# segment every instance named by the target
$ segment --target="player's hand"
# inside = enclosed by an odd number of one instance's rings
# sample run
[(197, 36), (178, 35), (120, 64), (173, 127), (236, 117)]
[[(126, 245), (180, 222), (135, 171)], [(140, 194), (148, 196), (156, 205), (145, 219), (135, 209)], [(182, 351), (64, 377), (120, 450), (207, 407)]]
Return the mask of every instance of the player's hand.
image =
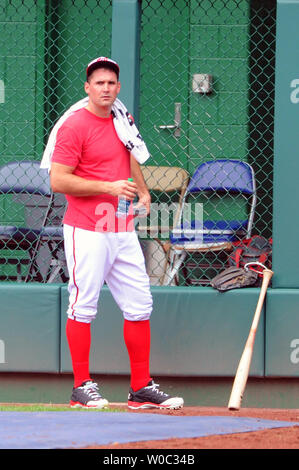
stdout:
[(110, 194), (114, 196), (122, 196), (129, 200), (133, 200), (136, 196), (137, 192), (137, 185), (133, 182), (125, 180), (117, 180), (119, 181), (112, 182), (111, 185), (111, 189)]
[(150, 194), (147, 190), (146, 192), (140, 193), (138, 193), (139, 198), (138, 202), (135, 207), (137, 210), (140, 206), (140, 208), (145, 208), (146, 212), (146, 215), (149, 215), (150, 212), (151, 198)]

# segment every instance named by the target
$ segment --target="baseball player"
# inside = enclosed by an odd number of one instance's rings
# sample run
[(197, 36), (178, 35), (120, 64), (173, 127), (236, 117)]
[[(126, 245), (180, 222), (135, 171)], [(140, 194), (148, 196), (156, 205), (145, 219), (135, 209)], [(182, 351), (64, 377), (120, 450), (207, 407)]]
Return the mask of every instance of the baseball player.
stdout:
[(113, 124), (112, 107), (120, 91), (119, 65), (109, 58), (101, 57), (87, 65), (85, 88), (88, 98), (87, 106), (71, 114), (59, 128), (52, 157), (50, 177), (53, 191), (65, 194), (68, 204), (64, 219), (64, 236), (66, 259), (70, 278), (68, 286), (69, 302), (67, 314), (66, 333), (72, 361), (74, 383), (70, 403), (72, 407), (102, 408), (108, 405), (108, 401), (101, 396), (98, 385), (91, 379), (89, 369), (89, 357), (91, 342), (90, 325), (96, 316), (99, 296), (105, 281), (123, 314), (124, 322), (123, 332), (130, 362), (131, 375), (128, 405), (132, 409), (153, 407), (177, 409), (183, 406), (183, 398), (173, 397), (161, 391), (150, 375), (149, 361), (150, 353), (150, 318), (152, 310), (152, 298), (143, 255), (134, 227), (131, 211), (124, 221), (116, 216), (118, 197), (122, 196), (131, 201), (138, 195), (139, 203), (145, 206), (148, 214), (150, 209), (150, 196), (137, 161), (119, 138)]

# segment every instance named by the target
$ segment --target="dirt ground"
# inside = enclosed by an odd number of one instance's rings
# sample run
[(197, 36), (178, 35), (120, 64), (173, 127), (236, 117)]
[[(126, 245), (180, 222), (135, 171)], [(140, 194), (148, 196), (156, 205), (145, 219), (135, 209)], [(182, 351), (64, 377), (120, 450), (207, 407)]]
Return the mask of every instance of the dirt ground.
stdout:
[[(110, 445), (100, 446), (91, 446), (88, 448), (109, 449), (299, 449), (299, 425), (294, 427), (269, 429), (258, 431), (221, 435), (217, 435), (195, 438), (189, 438), (152, 441), (134, 442), (123, 444), (114, 443)], [(204, 407), (185, 407), (180, 410), (142, 410), (134, 411), (134, 413), (151, 413), (170, 414), (178, 416), (227, 416), (248, 417), (291, 422), (289, 421), (299, 422), (299, 409), (273, 409), (251, 408), (245, 408), (238, 411), (230, 411), (226, 408)]]

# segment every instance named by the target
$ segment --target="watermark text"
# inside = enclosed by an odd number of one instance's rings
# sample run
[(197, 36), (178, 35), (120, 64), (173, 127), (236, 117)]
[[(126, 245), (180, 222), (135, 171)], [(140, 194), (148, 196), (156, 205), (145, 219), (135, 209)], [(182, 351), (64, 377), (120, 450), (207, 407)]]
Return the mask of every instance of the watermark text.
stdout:
[(4, 341), (0, 339), (0, 364), (3, 363), (1, 364), (5, 363), (5, 345)]
[(0, 80), (0, 103), (4, 103), (5, 101), (5, 88), (4, 81), (2, 80)]
[(180, 240), (201, 242), (203, 235), (203, 203), (185, 203), (183, 207), (174, 202), (168, 203), (151, 203), (149, 214), (137, 207), (131, 204), (128, 214), (121, 218), (115, 217), (115, 208), (112, 203), (102, 202), (97, 205), (95, 211), (97, 218), (95, 229), (96, 232), (114, 232), (117, 227), (117, 231), (128, 231), (137, 230), (140, 238), (153, 238), (157, 237), (166, 239), (170, 238), (170, 234)]

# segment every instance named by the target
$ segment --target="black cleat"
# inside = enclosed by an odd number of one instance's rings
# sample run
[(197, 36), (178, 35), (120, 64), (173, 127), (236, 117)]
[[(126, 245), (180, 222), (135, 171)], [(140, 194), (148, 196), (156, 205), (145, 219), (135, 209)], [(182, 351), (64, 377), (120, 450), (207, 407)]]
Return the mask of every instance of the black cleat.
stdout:
[(108, 405), (108, 401), (101, 396), (99, 392), (98, 386), (95, 382), (91, 381), (87, 381), (80, 384), (82, 385), (73, 389), (70, 402), (70, 406), (73, 408), (95, 408), (100, 409), (105, 407)]
[(135, 392), (131, 388), (128, 396), (128, 407), (131, 409), (144, 409), (149, 408), (172, 409), (178, 409), (183, 407), (184, 403), (183, 398), (179, 397), (173, 397), (159, 390), (159, 384), (154, 383), (152, 379), (148, 384), (148, 385)]

